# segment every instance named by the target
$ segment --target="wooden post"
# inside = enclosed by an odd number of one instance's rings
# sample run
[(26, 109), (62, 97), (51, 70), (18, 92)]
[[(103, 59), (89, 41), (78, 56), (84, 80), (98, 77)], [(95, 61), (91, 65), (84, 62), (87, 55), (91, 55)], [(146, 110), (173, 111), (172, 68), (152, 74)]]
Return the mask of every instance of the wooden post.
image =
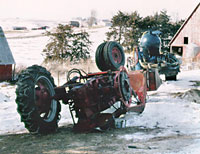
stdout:
[(12, 73), (12, 81), (15, 80), (15, 72), (16, 64), (14, 64), (14, 67)]
[(58, 85), (59, 87), (59, 81), (60, 83), (59, 78), (59, 70), (57, 74)]

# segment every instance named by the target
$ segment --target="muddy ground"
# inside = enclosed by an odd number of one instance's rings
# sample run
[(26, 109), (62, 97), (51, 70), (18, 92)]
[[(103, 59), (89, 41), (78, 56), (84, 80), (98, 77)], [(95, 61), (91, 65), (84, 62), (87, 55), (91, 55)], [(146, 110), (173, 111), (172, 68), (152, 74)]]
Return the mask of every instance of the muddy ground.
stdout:
[(64, 127), (59, 128), (57, 132), (53, 134), (45, 135), (33, 135), (29, 133), (19, 134), (13, 134), (0, 136), (0, 154), (26, 154), (30, 153), (43, 154), (103, 154), (101, 153), (110, 154), (146, 154), (162, 153), (177, 153), (181, 151), (187, 146), (200, 139), (200, 136), (192, 136), (182, 135), (178, 133), (171, 136), (158, 137), (154, 137), (150, 139), (144, 140), (135, 140), (132, 138), (122, 138), (119, 136), (130, 135), (137, 132), (155, 134), (160, 132), (159, 128), (157, 129), (149, 129), (133, 127), (128, 128), (114, 129), (108, 130), (104, 132), (100, 132), (98, 131), (86, 134), (84, 133), (81, 134), (72, 132), (72, 124)]

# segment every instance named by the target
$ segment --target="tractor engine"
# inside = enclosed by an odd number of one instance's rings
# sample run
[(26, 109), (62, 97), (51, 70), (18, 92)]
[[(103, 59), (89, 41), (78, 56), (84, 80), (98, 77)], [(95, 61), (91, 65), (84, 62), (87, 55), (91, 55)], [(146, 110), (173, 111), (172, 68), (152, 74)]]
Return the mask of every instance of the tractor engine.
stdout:
[[(76, 76), (71, 80), (64, 86), (56, 88), (57, 89), (54, 98), (58, 99), (62, 99), (65, 104), (69, 104), (71, 113), (74, 111), (77, 119), (79, 120), (76, 124), (74, 119), (74, 130), (79, 132), (84, 131), (89, 131), (94, 128), (98, 127), (103, 128), (107, 125), (112, 126), (111, 122), (113, 122), (113, 118), (118, 118), (121, 114), (126, 112), (126, 107), (130, 107), (129, 106), (131, 102), (132, 93), (132, 89), (130, 85), (128, 75), (124, 67), (121, 67), (120, 71), (112, 71), (89, 74), (88, 75), (80, 77), (88, 80), (84, 83), (79, 82), (77, 81), (81, 78)], [(117, 102), (121, 102), (121, 106), (112, 113), (101, 113), (112, 106)], [(67, 93), (65, 90), (68, 86), (69, 90)]]

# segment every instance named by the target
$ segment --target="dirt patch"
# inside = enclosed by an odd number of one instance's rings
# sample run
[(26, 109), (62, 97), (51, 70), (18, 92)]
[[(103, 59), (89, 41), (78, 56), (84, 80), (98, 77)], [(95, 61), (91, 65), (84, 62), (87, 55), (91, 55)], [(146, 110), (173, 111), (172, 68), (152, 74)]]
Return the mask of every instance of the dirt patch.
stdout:
[(172, 94), (174, 97), (179, 97), (177, 98), (185, 99), (192, 102), (199, 103), (200, 105), (200, 90), (196, 89), (191, 89), (185, 92), (180, 92)]
[(65, 127), (59, 128), (57, 133), (46, 135), (32, 135), (28, 133), (22, 134), (13, 134), (0, 136), (0, 154), (24, 154), (28, 153), (43, 154), (100, 154), (104, 153), (109, 154), (134, 154), (132, 153), (141, 154), (163, 153), (170, 152), (177, 152), (182, 150), (181, 148), (186, 145), (190, 145), (197, 137), (191, 136), (184, 136), (176, 134), (172, 136), (155, 137), (147, 139), (142, 139), (137, 140), (133, 137), (129, 138), (123, 137), (127, 135), (131, 137), (134, 133), (138, 133), (138, 132), (146, 134), (158, 133), (161, 131), (158, 129), (144, 129), (132, 127), (120, 129), (112, 129), (104, 132), (82, 133), (73, 133), (71, 125)]
[[(112, 130), (104, 132), (83, 133), (72, 133), (72, 127), (63, 127), (58, 129), (60, 130), (56, 133), (43, 136), (39, 135), (23, 134), (14, 134), (10, 135), (0, 136), (0, 154), (15, 154), (27, 153), (50, 154), (65, 154), (63, 153), (70, 154), (100, 154), (104, 153), (108, 154), (119, 153), (125, 153), (122, 151), (133, 151), (128, 148), (129, 141), (122, 139), (118, 138), (118, 134), (122, 131), (120, 130)], [(127, 130), (128, 132), (131, 130)]]

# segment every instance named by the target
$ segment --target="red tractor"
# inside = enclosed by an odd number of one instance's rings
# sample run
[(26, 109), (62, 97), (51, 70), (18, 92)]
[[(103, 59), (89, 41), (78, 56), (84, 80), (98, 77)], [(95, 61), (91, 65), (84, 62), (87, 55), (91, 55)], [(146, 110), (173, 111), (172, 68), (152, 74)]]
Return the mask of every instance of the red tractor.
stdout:
[[(60, 119), (60, 115), (61, 107), (60, 102), (69, 106), (70, 111), (74, 125), (73, 130), (77, 132), (89, 132), (97, 128), (105, 130), (111, 127), (115, 127), (115, 119), (128, 112), (135, 112), (142, 113), (145, 107), (147, 90), (156, 90), (160, 83), (160, 79), (156, 71), (152, 71), (152, 72), (140, 70), (127, 72), (124, 66), (125, 60), (125, 55), (121, 46), (115, 42), (106, 42), (99, 45), (96, 51), (96, 63), (101, 72), (93, 73), (85, 73), (84, 71), (77, 69), (73, 69), (68, 72), (67, 78), (67, 82), (61, 86), (55, 87), (54, 80), (49, 72), (43, 67), (36, 65), (29, 67), (20, 74), (17, 84), (16, 95), (17, 110), (21, 117), (21, 121), (24, 122), (26, 128), (32, 133), (36, 133), (47, 134), (56, 131), (58, 127), (58, 122)], [(107, 112), (108, 108), (112, 108), (112, 112)]]

